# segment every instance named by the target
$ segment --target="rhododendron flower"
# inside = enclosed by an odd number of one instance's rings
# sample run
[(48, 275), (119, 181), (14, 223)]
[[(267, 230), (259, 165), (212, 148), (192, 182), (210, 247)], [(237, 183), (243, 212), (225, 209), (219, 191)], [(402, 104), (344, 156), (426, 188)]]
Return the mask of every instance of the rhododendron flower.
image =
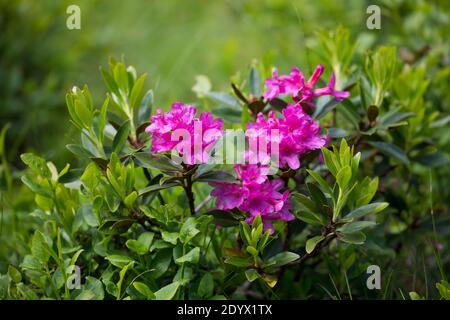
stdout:
[[(274, 111), (270, 111), (267, 120), (262, 113), (258, 113), (256, 122), (247, 124), (247, 128), (250, 133), (247, 136), (251, 145), (256, 145), (259, 138), (259, 149), (262, 141), (259, 136), (264, 135), (264, 139), (267, 144), (267, 152), (272, 153), (277, 151), (272, 149), (272, 140), (275, 139), (278, 144), (278, 152), (280, 167), (288, 167), (294, 170), (300, 168), (300, 163), (299, 156), (307, 151), (322, 148), (328, 141), (327, 135), (320, 135), (320, 127), (314, 119), (303, 111), (301, 107), (297, 105), (288, 105), (282, 112), (282, 117), (278, 118)], [(256, 158), (255, 150), (250, 149), (249, 153)], [(275, 129), (278, 134), (273, 135)]]
[(330, 95), (339, 101), (349, 97), (349, 92), (335, 90), (335, 77), (333, 72), (330, 79), (330, 80), (326, 87), (316, 89), (314, 88), (323, 73), (324, 69), (322, 65), (318, 65), (309, 79), (305, 84), (305, 79), (302, 73), (298, 68), (294, 67), (289, 75), (285, 75), (279, 76), (277, 69), (274, 68), (272, 78), (266, 79), (267, 90), (262, 94), (266, 99), (271, 100), (281, 94), (291, 95), (295, 102), (303, 103), (301, 102), (312, 103), (316, 97), (324, 95)]
[(269, 172), (269, 167), (266, 165), (260, 165), (260, 166), (252, 164), (244, 164), (240, 165), (234, 165), (234, 169), (239, 179), (243, 180), (247, 185), (253, 182), (259, 184), (263, 183), (267, 180), (267, 176)]
[(180, 102), (175, 102), (172, 106), (171, 111), (163, 113), (159, 108), (156, 114), (151, 117), (151, 123), (144, 131), (152, 133), (152, 141), (151, 152), (162, 152), (169, 151), (174, 149), (184, 156), (184, 160), (186, 164), (202, 163), (208, 160), (208, 147), (214, 143), (223, 133), (222, 127), (223, 123), (223, 119), (214, 119), (212, 114), (204, 112), (200, 114), (199, 118), (195, 118), (196, 112), (196, 108), (191, 105), (185, 105)]
[(278, 219), (285, 221), (290, 221), (295, 218), (290, 212), (291, 206), (289, 200), (289, 191), (280, 192), (284, 187), (284, 182), (280, 179), (268, 180), (267, 173), (269, 172), (267, 167), (254, 164), (248, 164), (246, 165), (235, 165), (234, 169), (241, 182), (240, 184), (223, 182), (217, 183), (210, 183), (214, 188), (211, 194), (216, 197), (216, 206), (220, 209), (227, 210), (237, 208), (250, 214), (246, 221), (248, 223), (252, 223), (254, 218), (258, 215), (261, 215), (265, 231), (270, 229), (273, 234), (273, 227), (270, 221)]
[(211, 183), (211, 185), (214, 186), (214, 190), (210, 193), (217, 198), (216, 202), (216, 206), (221, 209), (224, 210), (232, 209), (241, 206), (245, 199), (249, 193), (248, 189), (244, 188), (241, 184), (220, 182)]

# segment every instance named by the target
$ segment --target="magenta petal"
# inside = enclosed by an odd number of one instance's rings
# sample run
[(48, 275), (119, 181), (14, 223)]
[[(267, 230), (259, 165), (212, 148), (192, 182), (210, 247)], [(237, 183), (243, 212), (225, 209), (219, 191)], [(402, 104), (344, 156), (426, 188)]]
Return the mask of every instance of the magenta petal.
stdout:
[(336, 99), (336, 100), (340, 101), (345, 99), (349, 97), (350, 96), (350, 92), (344, 91), (335, 91), (333, 94), (333, 95)]
[(324, 68), (323, 65), (319, 64), (315, 69), (312, 75), (308, 81), (307, 84), (308, 86), (313, 87), (317, 82), (323, 73), (324, 72)]

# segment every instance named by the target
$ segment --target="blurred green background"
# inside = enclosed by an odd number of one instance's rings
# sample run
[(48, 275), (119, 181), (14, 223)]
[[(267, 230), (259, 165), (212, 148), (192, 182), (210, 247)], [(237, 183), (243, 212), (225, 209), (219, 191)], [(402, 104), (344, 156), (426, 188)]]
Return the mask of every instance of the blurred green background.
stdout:
[[(149, 73), (147, 86), (154, 88), (156, 106), (166, 107), (174, 100), (194, 101), (195, 95), (191, 89), (198, 74), (206, 74), (216, 90), (228, 89), (230, 76), (248, 67), (255, 58), (269, 65), (278, 65), (283, 72), (296, 65), (309, 72), (321, 54), (315, 50), (318, 31), (335, 30), (340, 24), (350, 30), (351, 38), (359, 40), (357, 50), (362, 54), (370, 46), (380, 43), (399, 44), (413, 52), (430, 44), (446, 46), (449, 29), (448, 1), (375, 1), (382, 9), (382, 30), (370, 30), (366, 29), (367, 7), (374, 1), (329, 1), (325, 0), (309, 1), (256, 0), (252, 1), (122, 1), (118, 0), (108, 1), (58, 1), (0, 0), (0, 127), (10, 124), (6, 142), (7, 160), (15, 166), (21, 166), (17, 155), (25, 151), (34, 151), (61, 165), (71, 157), (63, 146), (73, 140), (64, 101), (64, 93), (74, 85), (81, 86), (88, 82), (98, 105), (104, 97), (100, 95), (104, 90), (98, 66), (107, 64), (108, 56), (123, 57), (140, 71)], [(81, 30), (68, 30), (66, 26), (67, 6), (77, 4), (81, 10)]]

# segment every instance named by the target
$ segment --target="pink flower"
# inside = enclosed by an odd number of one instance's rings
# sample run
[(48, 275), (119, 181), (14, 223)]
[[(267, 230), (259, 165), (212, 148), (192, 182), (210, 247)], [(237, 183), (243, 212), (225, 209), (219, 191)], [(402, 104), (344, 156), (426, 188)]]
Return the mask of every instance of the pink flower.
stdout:
[(271, 100), (281, 94), (286, 94), (291, 95), (294, 101), (307, 103), (311, 104), (316, 97), (324, 95), (330, 95), (339, 101), (343, 100), (349, 96), (349, 92), (343, 91), (337, 91), (334, 89), (335, 85), (335, 77), (333, 72), (330, 79), (330, 80), (326, 87), (317, 89), (314, 88), (323, 73), (324, 69), (322, 65), (318, 65), (309, 79), (306, 83), (303, 75), (298, 68), (294, 67), (289, 75), (278, 76), (278, 71), (274, 68), (272, 78), (266, 79), (266, 84), (267, 90), (263, 93), (263, 97), (269, 100)]
[(282, 180), (278, 179), (273, 180), (260, 184), (253, 183), (246, 186), (249, 191), (248, 196), (246, 200), (241, 206), (241, 210), (248, 212), (253, 216), (260, 214), (263, 216), (265, 216), (281, 209), (283, 205), (281, 201), (282, 195), (279, 191), (284, 185)]
[[(258, 114), (256, 122), (247, 124), (247, 129), (253, 129), (251, 134), (248, 135), (249, 142), (254, 145), (261, 144), (261, 140), (267, 142), (267, 150), (269, 154), (277, 151), (272, 149), (273, 141), (277, 142), (279, 147), (278, 154), (281, 167), (288, 167), (295, 170), (300, 167), (300, 163), (299, 156), (307, 151), (318, 149), (325, 145), (328, 141), (327, 135), (320, 135), (320, 127), (316, 121), (302, 110), (301, 106), (295, 105), (288, 105), (282, 112), (282, 117), (278, 118), (274, 111), (269, 111), (267, 121), (262, 113)], [(250, 153), (255, 153), (255, 150), (249, 150)], [(276, 136), (272, 132), (277, 132)]]
[(239, 184), (233, 183), (228, 183), (216, 182), (210, 184), (215, 188), (211, 193), (211, 195), (216, 197), (216, 205), (219, 209), (226, 210), (232, 209), (241, 206), (247, 196), (249, 192), (246, 188)]
[(274, 230), (271, 221), (278, 219), (285, 221), (290, 221), (295, 218), (290, 212), (291, 206), (289, 200), (289, 191), (280, 192), (284, 187), (283, 181), (279, 179), (268, 180), (267, 176), (268, 172), (268, 167), (250, 164), (248, 165), (236, 165), (234, 168), (237, 175), (241, 180), (241, 184), (231, 183), (210, 183), (214, 188), (211, 194), (216, 197), (216, 206), (220, 209), (227, 210), (237, 208), (242, 211), (246, 212), (250, 215), (246, 220), (247, 223), (252, 223), (254, 218), (260, 214), (264, 225), (264, 230), (270, 229), (272, 234)]
[(212, 113), (201, 113), (199, 118), (195, 118), (196, 112), (196, 108), (191, 105), (185, 105), (180, 102), (175, 102), (172, 106), (171, 111), (163, 113), (159, 108), (156, 114), (151, 117), (151, 123), (144, 131), (152, 133), (152, 143), (151, 152), (163, 152), (175, 149), (181, 154), (185, 156), (185, 163), (190, 164), (207, 162), (208, 157), (207, 150), (223, 133), (222, 127), (223, 123), (223, 119), (214, 119)]
[(235, 165), (234, 168), (238, 178), (242, 180), (244, 183), (249, 184), (254, 183), (259, 184), (263, 183), (267, 180), (267, 176), (269, 172), (269, 167), (263, 165), (259, 166), (254, 164), (243, 164), (241, 165)]
[(348, 97), (350, 93), (346, 91), (337, 91), (334, 89), (335, 85), (335, 77), (334, 73), (332, 73), (329, 82), (325, 88), (322, 88), (314, 90), (314, 94), (315, 96), (328, 95), (334, 96), (336, 100), (341, 101)]

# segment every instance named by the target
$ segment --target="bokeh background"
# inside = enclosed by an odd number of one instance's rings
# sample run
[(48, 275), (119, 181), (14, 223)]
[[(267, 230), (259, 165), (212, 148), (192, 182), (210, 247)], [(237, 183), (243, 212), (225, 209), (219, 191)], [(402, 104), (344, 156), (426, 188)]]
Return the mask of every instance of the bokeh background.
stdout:
[[(317, 33), (330, 31), (342, 26), (350, 30), (351, 38), (358, 41), (357, 52), (362, 53), (375, 44), (396, 44), (410, 52), (426, 49), (431, 44), (435, 46), (448, 46), (449, 22), (448, 1), (376, 1), (346, 0), (286, 1), (280, 0), (228, 1), (106, 1), (80, 0), (60, 1), (0, 0), (0, 127), (10, 124), (6, 140), (7, 160), (15, 166), (22, 166), (18, 157), (23, 151), (34, 151), (61, 165), (70, 160), (70, 153), (63, 147), (73, 139), (63, 96), (73, 85), (81, 86), (87, 82), (100, 104), (104, 91), (98, 65), (107, 65), (108, 57), (123, 58), (142, 72), (148, 72), (147, 85), (155, 89), (155, 104), (165, 108), (174, 100), (192, 101), (196, 98), (191, 89), (198, 74), (207, 74), (215, 90), (222, 90), (229, 87), (229, 79), (240, 70), (245, 70), (255, 58), (267, 65), (278, 65), (283, 72), (296, 65), (310, 72), (321, 53), (317, 46)], [(382, 8), (382, 30), (368, 30), (366, 26), (367, 7), (374, 2)], [(81, 10), (81, 30), (68, 30), (66, 26), (67, 6), (77, 4)]]

